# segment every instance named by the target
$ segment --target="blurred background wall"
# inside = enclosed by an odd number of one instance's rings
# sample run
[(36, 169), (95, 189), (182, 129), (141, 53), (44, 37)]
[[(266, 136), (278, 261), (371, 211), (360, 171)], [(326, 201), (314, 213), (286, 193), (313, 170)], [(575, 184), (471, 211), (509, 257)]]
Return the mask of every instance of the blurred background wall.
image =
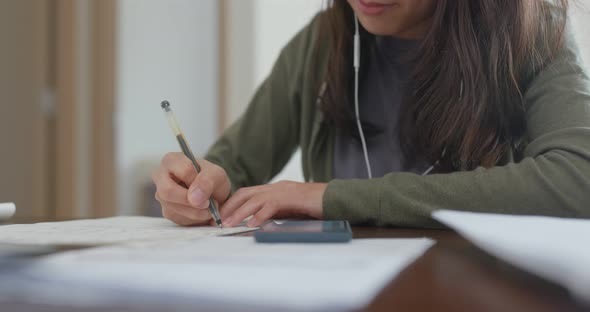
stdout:
[[(164, 98), (171, 102), (195, 153), (201, 156), (220, 133), (243, 112), (256, 88), (268, 74), (281, 49), (324, 5), (320, 0), (0, 0), (0, 39), (4, 43), (0, 55), (0, 92), (3, 102), (0, 106), (0, 140), (3, 160), (0, 164), (0, 201), (16, 201), (18, 214), (22, 216), (89, 217), (119, 214), (158, 214), (150, 176), (163, 154), (178, 149), (158, 105)], [(590, 63), (590, 0), (577, 0), (572, 6), (573, 25), (586, 61)], [(290, 163), (276, 179), (302, 180), (300, 155), (296, 154)]]
[(117, 185), (119, 213), (132, 214), (137, 212), (143, 184), (150, 179), (152, 170), (162, 156), (169, 151), (177, 151), (178, 147), (159, 105), (162, 100), (169, 100), (190, 143), (194, 153), (202, 155), (213, 142), (218, 130), (217, 106), (218, 84), (217, 70), (218, 66), (218, 11), (217, 0), (119, 0), (117, 19), (117, 91), (115, 116), (116, 120), (116, 157), (118, 173)]

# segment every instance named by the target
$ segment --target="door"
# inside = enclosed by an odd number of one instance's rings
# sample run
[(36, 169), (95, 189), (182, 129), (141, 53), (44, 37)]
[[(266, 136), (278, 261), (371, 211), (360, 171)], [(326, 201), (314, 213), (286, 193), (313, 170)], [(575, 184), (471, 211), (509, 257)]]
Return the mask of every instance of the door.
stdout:
[(16, 202), (17, 216), (24, 217), (44, 217), (53, 215), (53, 208), (49, 197), (50, 191), (48, 180), (50, 175), (48, 163), (52, 161), (48, 149), (48, 143), (52, 140), (48, 116), (51, 110), (52, 100), (51, 91), (47, 88), (51, 76), (48, 66), (49, 54), (48, 35), (50, 31), (48, 1), (26, 0), (1, 0), (0, 5), (0, 102), (0, 202)]
[(0, 196), (0, 202), (16, 202), (18, 218), (64, 218), (110, 216), (116, 211), (114, 182), (113, 118), (116, 70), (115, 65), (116, 0), (77, 1), (73, 0), (0, 0)]

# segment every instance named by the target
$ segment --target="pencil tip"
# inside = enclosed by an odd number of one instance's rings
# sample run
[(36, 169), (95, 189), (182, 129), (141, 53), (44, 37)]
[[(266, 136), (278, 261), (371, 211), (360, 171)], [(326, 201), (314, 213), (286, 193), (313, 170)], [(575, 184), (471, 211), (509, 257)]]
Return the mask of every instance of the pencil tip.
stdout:
[(170, 105), (170, 103), (166, 100), (165, 100), (161, 102), (161, 108), (163, 108), (164, 109), (169, 107)]

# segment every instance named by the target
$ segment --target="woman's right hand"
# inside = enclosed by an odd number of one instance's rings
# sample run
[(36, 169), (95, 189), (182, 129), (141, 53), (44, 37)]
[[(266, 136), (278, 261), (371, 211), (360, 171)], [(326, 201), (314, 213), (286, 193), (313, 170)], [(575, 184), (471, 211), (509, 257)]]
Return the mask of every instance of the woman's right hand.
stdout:
[(205, 160), (198, 161), (202, 171), (198, 174), (190, 160), (183, 153), (168, 153), (163, 158), (160, 166), (153, 174), (152, 178), (157, 188), (155, 198), (161, 203), (163, 216), (182, 226), (214, 224), (208, 209), (210, 196), (221, 206), (231, 192), (231, 185), (228, 176), (223, 168)]

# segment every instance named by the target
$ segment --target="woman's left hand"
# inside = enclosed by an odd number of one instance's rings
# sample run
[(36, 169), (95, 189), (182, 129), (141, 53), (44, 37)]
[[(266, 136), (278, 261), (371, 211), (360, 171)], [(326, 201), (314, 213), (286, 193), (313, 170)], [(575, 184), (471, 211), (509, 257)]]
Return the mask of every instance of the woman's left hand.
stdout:
[(322, 203), (323, 195), (327, 186), (325, 183), (302, 183), (290, 181), (283, 181), (272, 184), (242, 188), (237, 191), (234, 195), (225, 202), (220, 211), (224, 226), (232, 227), (238, 224), (247, 217), (251, 215), (254, 216), (248, 221), (247, 226), (252, 227), (259, 226), (271, 218), (283, 218), (304, 217), (317, 219), (321, 219), (323, 214)]

